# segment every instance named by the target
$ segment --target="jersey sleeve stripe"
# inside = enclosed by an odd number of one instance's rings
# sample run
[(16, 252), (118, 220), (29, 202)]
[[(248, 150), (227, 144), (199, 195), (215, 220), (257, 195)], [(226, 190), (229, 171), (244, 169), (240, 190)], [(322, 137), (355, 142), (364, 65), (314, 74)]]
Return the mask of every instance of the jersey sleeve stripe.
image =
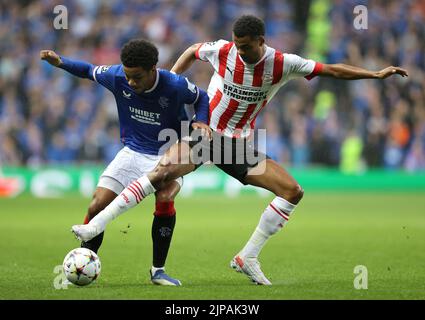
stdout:
[(198, 47), (196, 51), (195, 50), (195, 55), (196, 59), (201, 60), (202, 60), (199, 55), (199, 51), (202, 46), (204, 43), (201, 43)]
[(282, 53), (278, 51), (276, 51), (275, 54), (273, 70), (273, 78), (272, 85), (276, 84), (277, 83), (281, 80), (283, 72), (283, 60), (284, 58)]
[(315, 62), (315, 66), (313, 70), (310, 75), (308, 75), (304, 77), (308, 80), (310, 80), (316, 76), (321, 72), (323, 68), (323, 64), (318, 62)]
[(196, 97), (193, 103), (191, 104), (195, 104), (198, 100), (199, 99), (200, 91), (198, 87), (196, 87), (197, 93)]
[(99, 67), (100, 66), (96, 66), (93, 70), (93, 71), (92, 75), (94, 80), (97, 82), (98, 82), (95, 75), (96, 72)]
[(221, 47), (219, 51), (219, 75), (224, 78), (226, 69), (228, 55), (230, 50), (233, 45), (233, 42), (229, 42)]

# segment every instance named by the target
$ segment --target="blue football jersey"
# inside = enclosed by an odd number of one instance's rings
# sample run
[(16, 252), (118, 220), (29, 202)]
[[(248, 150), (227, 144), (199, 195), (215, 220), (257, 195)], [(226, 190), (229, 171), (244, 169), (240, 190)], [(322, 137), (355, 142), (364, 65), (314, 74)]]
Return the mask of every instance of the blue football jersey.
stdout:
[(108, 89), (114, 94), (117, 105), (120, 127), (121, 140), (124, 145), (135, 151), (147, 154), (157, 155), (166, 151), (160, 150), (163, 145), (169, 141), (159, 141), (159, 135), (162, 129), (174, 129), (179, 139), (181, 135), (181, 121), (188, 120), (185, 108), (185, 105), (193, 104), (197, 101), (199, 94), (199, 89), (185, 77), (170, 72), (166, 70), (158, 69), (155, 85), (150, 89), (141, 94), (137, 94), (129, 85), (125, 77), (122, 65), (113, 65), (111, 66), (92, 66), (90, 72), (90, 78)]

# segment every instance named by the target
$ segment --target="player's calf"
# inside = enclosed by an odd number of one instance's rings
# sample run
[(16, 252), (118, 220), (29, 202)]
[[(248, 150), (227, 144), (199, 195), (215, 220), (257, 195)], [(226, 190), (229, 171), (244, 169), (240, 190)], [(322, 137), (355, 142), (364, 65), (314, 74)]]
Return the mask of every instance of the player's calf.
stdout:
[(264, 275), (261, 270), (258, 260), (258, 256), (269, 238), (283, 228), (284, 226), (289, 220), (296, 207), (296, 205), (280, 197), (276, 197), (265, 209), (255, 230), (244, 247), (234, 258), (231, 263), (232, 268), (247, 275), (253, 282), (260, 284), (272, 284)]
[(163, 268), (167, 257), (176, 221), (176, 211), (174, 207), (174, 201), (161, 202), (157, 201), (156, 204), (156, 209), (154, 213), (154, 220), (153, 220), (151, 233), (153, 244), (153, 267), (158, 268)]
[(153, 263), (150, 271), (152, 283), (160, 285), (181, 285), (180, 281), (172, 278), (166, 274), (164, 268), (172, 238), (173, 233), (176, 221), (176, 210), (174, 206), (174, 199), (181, 187), (181, 182), (177, 181), (173, 181), (163, 189), (155, 193), (156, 197), (156, 202), (151, 232), (153, 245)]
[(303, 198), (304, 192), (303, 188), (297, 183), (295, 183), (288, 186), (287, 186), (278, 194), (279, 196), (285, 199), (289, 202), (293, 204), (298, 204), (301, 200)]

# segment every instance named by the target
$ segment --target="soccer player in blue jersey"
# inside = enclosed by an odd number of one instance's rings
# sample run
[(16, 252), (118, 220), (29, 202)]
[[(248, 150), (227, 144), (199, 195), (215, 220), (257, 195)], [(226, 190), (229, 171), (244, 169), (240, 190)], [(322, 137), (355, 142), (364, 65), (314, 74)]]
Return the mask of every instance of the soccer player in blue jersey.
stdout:
[[(123, 46), (120, 57), (122, 64), (107, 66), (98, 66), (64, 57), (50, 50), (43, 50), (39, 53), (41, 59), (76, 76), (89, 79), (97, 82), (112, 92), (116, 101), (119, 117), (121, 141), (124, 146), (100, 177), (85, 219), (85, 225), (110, 203), (126, 188), (130, 188), (139, 201), (144, 197), (145, 192), (139, 184), (131, 182), (154, 169), (160, 160), (166, 141), (160, 141), (159, 134), (164, 129), (173, 129), (176, 137), (181, 138), (181, 123), (190, 118), (184, 105), (194, 105), (195, 114), (191, 123), (191, 128), (209, 132), (208, 121), (208, 111), (209, 105), (207, 93), (191, 83), (184, 77), (156, 67), (158, 60), (158, 50), (151, 42), (141, 39), (130, 40)], [(181, 285), (180, 281), (172, 278), (165, 273), (164, 267), (176, 220), (176, 212), (174, 206), (174, 199), (182, 185), (183, 179), (179, 178), (169, 183), (167, 187), (156, 193), (156, 206), (152, 228), (153, 252), (153, 265), (150, 271), (152, 283), (160, 285)], [(102, 242), (104, 234), (103, 232), (91, 240), (82, 242), (81, 246), (97, 252)]]

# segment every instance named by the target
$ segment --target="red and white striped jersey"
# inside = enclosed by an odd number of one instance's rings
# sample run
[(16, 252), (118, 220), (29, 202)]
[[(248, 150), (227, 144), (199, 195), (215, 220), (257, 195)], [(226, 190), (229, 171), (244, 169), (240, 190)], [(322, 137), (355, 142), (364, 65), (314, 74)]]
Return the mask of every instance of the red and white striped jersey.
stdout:
[(293, 54), (286, 54), (267, 46), (263, 58), (255, 64), (247, 64), (240, 57), (234, 43), (223, 40), (212, 42), (207, 42), (200, 45), (195, 54), (197, 59), (210, 62), (215, 71), (211, 79), (208, 89), (210, 104), (210, 127), (228, 137), (248, 137), (254, 126), (257, 115), (272, 98), (281, 86), (290, 80), (297, 77), (305, 77), (309, 80), (315, 76), (322, 69), (322, 65), (312, 60), (307, 60)]

